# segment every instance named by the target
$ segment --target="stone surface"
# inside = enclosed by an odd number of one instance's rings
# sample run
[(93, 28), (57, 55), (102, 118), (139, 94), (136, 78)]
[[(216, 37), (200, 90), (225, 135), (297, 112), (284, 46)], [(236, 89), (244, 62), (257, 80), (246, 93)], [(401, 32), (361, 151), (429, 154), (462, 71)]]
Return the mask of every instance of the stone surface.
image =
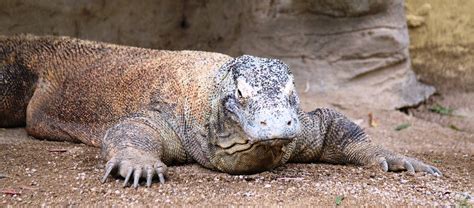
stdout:
[(299, 92), (319, 98), (323, 104), (332, 103), (341, 106), (365, 105), (385, 109), (390, 109), (413, 105), (425, 99), (434, 92), (434, 88), (420, 83), (411, 69), (408, 49), (409, 41), (404, 9), (403, 1), (360, 0), (356, 1), (342, 0), (334, 1), (324, 0), (310, 1), (274, 0), (250, 1), (207, 1), (203, 0), (191, 1), (155, 1), (149, 0), (133, 2), (122, 0), (113, 1), (109, 0), (96, 1), (90, 0), (56, 0), (52, 1), (40, 0), (7, 0), (0, 2), (0, 34), (10, 35), (20, 33), (63, 35), (135, 46), (162, 49), (191, 49), (221, 52), (232, 55), (249, 54), (282, 59), (291, 66), (296, 76), (296, 82)]
[(450, 91), (474, 91), (474, 49), (474, 15), (473, 11), (474, 5), (474, 1), (470, 0), (456, 0), (452, 1), (436, 0), (408, 0), (406, 7), (408, 20), (412, 19), (410, 26), (410, 37), (411, 41), (410, 50), (414, 69), (422, 81), (436, 86), (442, 93)]

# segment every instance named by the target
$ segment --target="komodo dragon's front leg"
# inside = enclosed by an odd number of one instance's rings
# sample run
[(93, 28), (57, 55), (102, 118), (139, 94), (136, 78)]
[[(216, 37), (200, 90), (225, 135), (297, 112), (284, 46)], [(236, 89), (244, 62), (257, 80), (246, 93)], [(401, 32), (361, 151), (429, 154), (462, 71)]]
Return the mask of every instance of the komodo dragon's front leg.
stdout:
[(416, 159), (404, 156), (400, 154), (394, 153), (370, 142), (367, 134), (357, 125), (341, 114), (333, 110), (327, 109), (318, 109), (308, 113), (301, 113), (300, 117), (303, 128), (301, 136), (297, 139), (297, 145), (294, 153), (290, 159), (290, 162), (315, 162), (319, 161), (337, 164), (347, 164), (366, 165), (379, 164), (384, 171), (400, 171), (405, 170), (411, 173), (418, 172), (427, 172), (432, 174), (442, 176), (441, 172), (436, 168), (426, 164)]
[(146, 186), (151, 186), (153, 176), (158, 176), (160, 183), (164, 183), (166, 173), (168, 165), (179, 163), (184, 163), (186, 160), (186, 154), (177, 135), (167, 124), (164, 120), (153, 120), (143, 117), (134, 117), (123, 121), (108, 130), (102, 141), (102, 151), (103, 157), (108, 161), (106, 165), (105, 172), (102, 182), (105, 182), (107, 178), (113, 171), (125, 178), (123, 186), (127, 186), (133, 174), (133, 187), (138, 188), (140, 178), (146, 178)]

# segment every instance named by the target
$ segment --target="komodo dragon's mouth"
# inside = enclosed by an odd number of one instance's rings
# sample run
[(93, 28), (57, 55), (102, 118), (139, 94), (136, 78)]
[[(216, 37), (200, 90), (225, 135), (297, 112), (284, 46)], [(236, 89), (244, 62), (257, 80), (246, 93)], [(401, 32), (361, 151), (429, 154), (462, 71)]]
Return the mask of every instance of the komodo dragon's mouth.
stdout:
[(232, 155), (238, 152), (242, 152), (253, 149), (251, 147), (260, 146), (277, 147), (281, 147), (287, 144), (292, 141), (292, 139), (282, 138), (271, 139), (263, 140), (257, 140), (250, 138), (247, 139), (234, 141), (228, 140), (228, 142), (221, 142), (216, 145), (220, 147), (221, 148), (227, 153)]
[(287, 151), (287, 146), (293, 139), (284, 138), (261, 140), (256, 140), (248, 137), (244, 138), (234, 135), (233, 136), (219, 141), (216, 145), (217, 148), (211, 160), (216, 168), (224, 172), (232, 174), (251, 174), (260, 172), (271, 169), (279, 165), (283, 157)]
[(285, 155), (291, 150), (288, 145), (295, 139), (291, 138), (274, 138), (270, 139), (262, 138), (255, 138), (251, 137), (241, 128), (233, 123), (226, 123), (225, 127), (220, 129), (217, 133), (213, 144), (215, 148), (213, 150), (210, 154), (210, 160), (213, 166), (220, 171), (232, 174), (252, 174), (272, 169), (280, 165)]

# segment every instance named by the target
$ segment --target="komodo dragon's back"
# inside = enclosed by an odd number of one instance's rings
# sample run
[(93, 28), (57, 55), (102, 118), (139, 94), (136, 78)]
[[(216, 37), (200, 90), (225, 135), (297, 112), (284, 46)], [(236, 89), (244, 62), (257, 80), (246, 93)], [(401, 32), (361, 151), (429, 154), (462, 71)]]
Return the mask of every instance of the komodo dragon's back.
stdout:
[[(11, 37), (0, 36), (0, 127), (9, 127), (26, 125), (28, 133), (36, 137), (57, 140), (79, 141), (96, 146), (100, 146), (100, 139), (108, 128), (119, 119), (138, 111), (153, 102), (151, 97), (159, 97), (161, 102), (176, 106), (182, 103), (178, 98), (196, 99), (191, 103), (195, 106), (203, 106), (201, 102), (207, 102), (208, 91), (214, 72), (231, 58), (222, 54), (190, 51), (163, 51), (121, 46), (63, 37), (39, 37), (26, 35)], [(194, 110), (198, 113), (204, 111)]]

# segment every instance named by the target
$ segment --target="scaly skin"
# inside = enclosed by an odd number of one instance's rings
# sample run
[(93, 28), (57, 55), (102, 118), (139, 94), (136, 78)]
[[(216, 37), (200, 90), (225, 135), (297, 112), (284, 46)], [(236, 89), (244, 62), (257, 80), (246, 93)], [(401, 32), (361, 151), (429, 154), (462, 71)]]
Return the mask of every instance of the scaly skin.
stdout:
[(412, 172), (421, 171), (442, 175), (438, 170), (415, 159), (394, 153), (372, 144), (362, 129), (339, 113), (329, 109), (320, 109), (307, 113), (301, 110), (298, 97), (294, 88), (293, 77), (287, 66), (279, 60), (245, 56), (235, 58), (215, 53), (191, 51), (163, 51), (137, 48), (80, 40), (64, 37), (37, 37), (28, 36), (0, 37), (0, 127), (26, 126), (27, 132), (34, 137), (52, 140), (81, 142), (101, 148), (103, 157), (107, 162), (103, 182), (113, 172), (125, 178), (124, 187), (133, 179), (133, 186), (138, 187), (141, 178), (145, 178), (147, 187), (151, 185), (152, 178), (156, 176), (163, 183), (168, 165), (196, 162), (208, 168), (234, 174), (245, 174), (261, 172), (291, 162), (322, 162), (364, 165), (379, 164), (383, 170), (406, 170)]
[(318, 161), (336, 164), (372, 165), (376, 164), (380, 165), (383, 171), (396, 171), (405, 170), (412, 173), (417, 172), (427, 172), (436, 175), (441, 175), (441, 173), (437, 168), (425, 164), (415, 159), (398, 154), (385, 149), (370, 142), (368, 135), (358, 126), (340, 113), (330, 109), (317, 109), (306, 114), (302, 112), (301, 117), (305, 131), (297, 138), (295, 150), (289, 162), (309, 163)]

